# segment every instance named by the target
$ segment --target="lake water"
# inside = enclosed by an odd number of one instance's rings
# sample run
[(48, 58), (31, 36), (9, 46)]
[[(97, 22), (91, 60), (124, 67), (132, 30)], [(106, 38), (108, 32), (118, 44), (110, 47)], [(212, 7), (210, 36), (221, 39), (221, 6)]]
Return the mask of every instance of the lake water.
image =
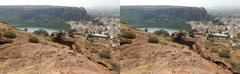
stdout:
[(50, 34), (54, 32), (58, 32), (61, 31), (57, 29), (45, 28), (31, 27), (18, 27), (18, 29), (24, 30), (25, 28), (29, 31), (27, 32), (33, 32), (37, 30), (42, 29), (46, 31)]
[(181, 30), (179, 29), (180, 30), (176, 29), (163, 28), (139, 28), (137, 29), (143, 30), (148, 29), (148, 32), (153, 33), (154, 32), (162, 29), (167, 31), (170, 35), (175, 32), (179, 32)]

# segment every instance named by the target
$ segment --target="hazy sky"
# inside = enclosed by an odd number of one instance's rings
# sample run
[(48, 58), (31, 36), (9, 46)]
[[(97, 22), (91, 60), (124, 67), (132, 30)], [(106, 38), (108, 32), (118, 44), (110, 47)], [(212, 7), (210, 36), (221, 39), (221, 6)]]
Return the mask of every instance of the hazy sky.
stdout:
[(66, 6), (72, 6), (83, 7), (81, 6), (88, 7), (103, 6), (119, 6), (120, 2), (119, 0), (0, 0), (0, 5), (51, 5)]
[(205, 7), (222, 6), (240, 6), (240, 0), (0, 0), (0, 5), (50, 5), (67, 6), (88, 7), (105, 6), (119, 6), (119, 4), (122, 5), (170, 5), (187, 6), (192, 6)]
[(240, 0), (120, 0), (120, 5), (170, 5), (185, 6), (192, 6), (203, 7), (207, 7), (222, 6), (240, 6)]

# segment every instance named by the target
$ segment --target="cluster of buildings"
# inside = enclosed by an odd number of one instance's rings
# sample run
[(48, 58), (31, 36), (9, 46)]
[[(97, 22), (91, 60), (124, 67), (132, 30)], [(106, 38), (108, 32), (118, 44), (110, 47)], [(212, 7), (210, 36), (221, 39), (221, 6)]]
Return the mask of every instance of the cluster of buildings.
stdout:
[(92, 41), (111, 44), (113, 48), (114, 47), (119, 46), (119, 39), (117, 38), (120, 31), (120, 27), (119, 22), (120, 24), (120, 19), (118, 18), (113, 17), (109, 17), (101, 16), (102, 17), (97, 17), (95, 18), (91, 21), (71, 21), (67, 22), (71, 27), (70, 36), (75, 37), (79, 36), (80, 35), (85, 36), (87, 39)]
[(191, 24), (192, 28), (192, 29), (196, 34), (200, 34), (206, 36), (206, 37), (210, 37), (210, 36), (216, 40), (221, 41), (226, 41), (232, 44), (232, 46), (236, 46), (240, 45), (240, 41), (239, 37), (240, 31), (240, 18), (234, 17), (230, 17), (224, 16), (226, 17), (218, 17), (214, 19), (216, 20), (210, 21), (203, 21), (205, 22), (193, 21), (187, 23)]

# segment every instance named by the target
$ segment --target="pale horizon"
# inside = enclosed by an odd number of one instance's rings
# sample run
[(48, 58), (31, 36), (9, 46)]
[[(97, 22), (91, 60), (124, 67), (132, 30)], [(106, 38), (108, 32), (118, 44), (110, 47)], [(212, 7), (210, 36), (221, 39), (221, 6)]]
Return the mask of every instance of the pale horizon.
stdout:
[(225, 6), (239, 6), (240, 8), (240, 0), (120, 0), (120, 6), (129, 6), (144, 5), (163, 5), (178, 6), (183, 6), (198, 7), (210, 7)]
[(0, 0), (0, 6), (5, 6), (20, 5), (42, 5), (57, 6), (62, 6), (77, 7), (91, 7), (106, 6), (119, 6), (120, 4), (119, 0)]

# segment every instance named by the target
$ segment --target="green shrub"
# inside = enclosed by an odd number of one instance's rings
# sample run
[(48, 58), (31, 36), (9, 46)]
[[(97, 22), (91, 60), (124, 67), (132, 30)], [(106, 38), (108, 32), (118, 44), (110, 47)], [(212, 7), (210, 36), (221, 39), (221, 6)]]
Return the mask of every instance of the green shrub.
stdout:
[(226, 58), (230, 58), (230, 56), (229, 52), (223, 51), (219, 51), (218, 54), (220, 57)]
[(24, 31), (28, 31), (28, 29), (26, 28), (24, 28)]
[(169, 34), (166, 30), (160, 29), (162, 30), (155, 31), (154, 34), (159, 35), (169, 36)]
[(32, 33), (39, 35), (48, 36), (50, 34), (48, 32), (42, 29), (40, 29), (35, 31)]
[(39, 43), (40, 42), (38, 38), (39, 37), (30, 37), (29, 40), (29, 42), (34, 43)]
[(109, 51), (101, 51), (100, 53), (99, 51), (99, 56), (102, 58), (111, 58), (111, 52)]
[(16, 34), (14, 32), (10, 31), (7, 31), (3, 33), (3, 36), (9, 38), (14, 39), (12, 38), (16, 38)]
[(159, 43), (159, 39), (156, 37), (150, 37), (148, 40), (149, 43), (155, 43), (155, 44)]
[(136, 36), (133, 32), (129, 31), (125, 32), (124, 31), (122, 36), (125, 38), (131, 39), (135, 39), (136, 37)]

